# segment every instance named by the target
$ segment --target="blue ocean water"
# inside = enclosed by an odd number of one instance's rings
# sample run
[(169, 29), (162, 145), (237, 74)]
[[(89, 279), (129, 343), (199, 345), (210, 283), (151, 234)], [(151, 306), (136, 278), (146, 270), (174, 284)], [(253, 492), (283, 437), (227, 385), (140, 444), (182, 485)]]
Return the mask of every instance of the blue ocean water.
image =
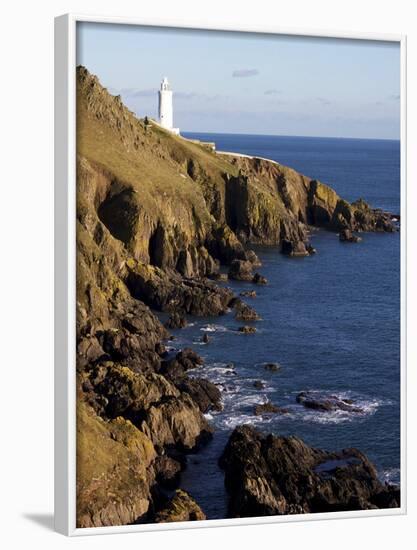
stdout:
[[(236, 332), (239, 325), (232, 313), (216, 318), (195, 318), (187, 328), (173, 332), (176, 347), (192, 346), (205, 358), (206, 364), (192, 374), (206, 377), (220, 385), (224, 396), (224, 411), (208, 415), (216, 430), (213, 441), (200, 452), (189, 457), (188, 466), (182, 476), (181, 486), (194, 496), (210, 519), (225, 517), (227, 500), (218, 459), (233, 428), (241, 423), (252, 423), (262, 430), (280, 435), (297, 435), (313, 446), (330, 450), (355, 447), (365, 452), (377, 467), (381, 479), (399, 482), (400, 472), (400, 234), (362, 234), (363, 240), (355, 245), (340, 243), (335, 234), (321, 230), (312, 232), (311, 240), (317, 251), (317, 255), (299, 259), (286, 258), (276, 247), (255, 247), (263, 266), (258, 270), (268, 278), (268, 287), (255, 287), (249, 283), (230, 281), (226, 283), (236, 292), (256, 288), (257, 298), (247, 300), (261, 316), (255, 335), (243, 335)], [(186, 134), (190, 137), (215, 142), (218, 150), (233, 151), (270, 158), (329, 184), (344, 198), (352, 200), (362, 197), (372, 205), (397, 213), (400, 209), (400, 150), (398, 141), (334, 139), (212, 134)], [(302, 389), (351, 398), (363, 409), (363, 413), (312, 411), (296, 403), (295, 397)], [(289, 415), (254, 416), (254, 405), (268, 400), (288, 409)], [(264, 369), (264, 362), (278, 362), (282, 368), (274, 374)], [(257, 391), (253, 384), (255, 380), (263, 380), (265, 388)], [(202, 344), (201, 339), (206, 331), (212, 339), (208, 345)]]

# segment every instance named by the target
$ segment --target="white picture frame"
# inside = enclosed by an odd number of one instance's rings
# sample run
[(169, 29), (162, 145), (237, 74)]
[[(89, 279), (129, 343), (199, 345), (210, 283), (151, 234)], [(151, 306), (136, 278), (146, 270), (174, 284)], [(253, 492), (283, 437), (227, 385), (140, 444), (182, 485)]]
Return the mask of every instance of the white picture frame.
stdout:
[(55, 530), (65, 535), (72, 536), (198, 528), (301, 521), (306, 521), (405, 514), (407, 509), (406, 416), (406, 234), (403, 228), (401, 237), (401, 508), (392, 509), (254, 518), (212, 520), (178, 523), (82, 528), (76, 528), (76, 439), (75, 348), (76, 274), (75, 270), (76, 246), (75, 230), (76, 214), (75, 200), (76, 194), (76, 102), (75, 98), (76, 26), (78, 22), (184, 28), (192, 29), (265, 33), (298, 36), (398, 42), (401, 49), (401, 226), (406, 227), (406, 39), (403, 35), (327, 32), (303, 29), (288, 29), (267, 25), (260, 27), (235, 26), (231, 27), (204, 26), (200, 22), (184, 24), (173, 20), (153, 20), (66, 14), (55, 19)]

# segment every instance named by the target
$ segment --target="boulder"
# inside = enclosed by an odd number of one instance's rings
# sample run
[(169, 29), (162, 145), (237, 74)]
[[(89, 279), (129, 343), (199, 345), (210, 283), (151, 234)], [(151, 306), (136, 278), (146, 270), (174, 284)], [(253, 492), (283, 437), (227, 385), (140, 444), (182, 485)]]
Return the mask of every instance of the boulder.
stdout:
[(204, 513), (195, 501), (189, 494), (182, 490), (178, 489), (172, 498), (163, 509), (156, 513), (155, 518), (155, 523), (158, 523), (192, 521), (199, 521), (207, 519)]
[(256, 311), (251, 307), (239, 298), (237, 298), (232, 301), (231, 305), (235, 310), (235, 318), (240, 321), (256, 321), (260, 319), (260, 318)]
[(238, 331), (244, 334), (252, 334), (256, 333), (256, 328), (254, 327), (245, 325), (238, 328)]
[(190, 348), (185, 348), (177, 353), (174, 358), (168, 359), (162, 361), (160, 370), (159, 372), (169, 379), (175, 381), (181, 379), (187, 371), (199, 367), (205, 362), (195, 351)]
[(156, 457), (154, 464), (154, 470), (156, 477), (157, 482), (164, 487), (171, 488), (175, 488), (178, 484), (182, 468), (182, 464), (178, 461), (168, 455), (164, 454)]
[(256, 291), (254, 290), (246, 290), (248, 291), (244, 291), (240, 292), (240, 296), (245, 297), (255, 298), (257, 295)]
[(206, 413), (212, 410), (218, 411), (222, 409), (221, 398), (221, 393), (218, 387), (208, 380), (201, 378), (186, 378), (177, 385), (177, 386), (181, 391), (189, 394), (200, 409), (202, 413)]
[(278, 372), (281, 368), (281, 367), (278, 363), (274, 363), (270, 362), (272, 363), (265, 363), (264, 365), (264, 369), (269, 371), (272, 372)]
[(231, 262), (228, 275), (230, 279), (242, 281), (253, 281), (253, 272), (252, 274), (253, 265), (250, 261), (246, 260), (240, 260), (236, 259)]
[(268, 401), (268, 402), (254, 406), (254, 414), (257, 416), (261, 416), (261, 415), (273, 413), (286, 414), (288, 413), (288, 410), (284, 408), (279, 407)]
[(186, 452), (198, 449), (204, 443), (212, 436), (213, 430), (203, 416), (200, 410), (189, 395), (184, 393), (177, 397), (168, 397), (163, 401), (149, 407), (143, 414), (143, 419), (138, 426), (148, 437), (158, 449), (173, 446)]
[(351, 230), (347, 229), (344, 229), (340, 231), (339, 236), (339, 240), (342, 242), (349, 242), (356, 243), (360, 241), (361, 239), (353, 234)]
[(308, 256), (309, 254), (303, 241), (291, 241), (284, 238), (281, 243), (281, 252), (286, 255), (293, 257), (301, 257)]
[(252, 281), (254, 284), (263, 285), (269, 284), (268, 283), (267, 278), (258, 273), (255, 273), (255, 274), (253, 277)]

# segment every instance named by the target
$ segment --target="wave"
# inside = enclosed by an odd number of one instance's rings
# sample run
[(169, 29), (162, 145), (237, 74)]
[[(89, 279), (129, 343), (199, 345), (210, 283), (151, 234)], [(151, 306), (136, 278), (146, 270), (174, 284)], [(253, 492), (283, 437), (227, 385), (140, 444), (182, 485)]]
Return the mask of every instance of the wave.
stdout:
[[(338, 400), (351, 402), (353, 409), (349, 410), (336, 409), (328, 411), (309, 409), (298, 403), (287, 405), (287, 407), (296, 420), (321, 424), (338, 424), (364, 420), (370, 416), (374, 415), (381, 405), (390, 405), (391, 401), (363, 395), (350, 391), (308, 390), (309, 395), (315, 395), (320, 399), (326, 399), (335, 398)], [(296, 395), (299, 392), (291, 392)]]
[(399, 485), (401, 480), (401, 473), (400, 468), (388, 468), (378, 472), (378, 476), (381, 482), (393, 485)]
[(228, 328), (222, 325), (214, 324), (209, 324), (205, 325), (200, 328), (200, 331), (207, 332), (228, 332), (229, 330)]

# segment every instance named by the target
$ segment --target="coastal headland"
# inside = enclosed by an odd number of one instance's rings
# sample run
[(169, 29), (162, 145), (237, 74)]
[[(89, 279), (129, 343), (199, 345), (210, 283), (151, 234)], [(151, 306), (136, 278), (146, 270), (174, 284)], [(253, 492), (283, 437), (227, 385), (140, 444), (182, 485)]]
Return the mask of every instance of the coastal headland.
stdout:
[[(309, 241), (310, 227), (331, 231), (347, 246), (358, 241), (358, 232), (396, 232), (393, 215), (370, 207), (362, 198), (350, 204), (327, 185), (267, 159), (214, 152), (213, 148), (179, 137), (135, 115), (124, 106), (119, 96), (113, 96), (83, 67), (77, 67), (77, 505), (77, 526), (86, 527), (205, 519), (204, 510), (181, 487), (181, 473), (187, 466), (187, 454), (198, 451), (212, 436), (213, 428), (204, 414), (222, 407), (221, 390), (209, 380), (189, 376), (188, 372), (204, 363), (194, 350), (186, 348), (172, 355), (167, 348), (171, 330), (186, 325), (188, 315), (207, 317), (221, 315), (232, 309), (241, 323), (257, 321), (257, 312), (223, 283), (228, 278), (253, 282), (253, 286), (269, 284), (251, 244), (274, 245), (279, 253), (298, 258), (316, 253)], [(396, 507), (400, 504), (399, 488), (379, 482), (375, 468), (359, 449), (325, 451), (312, 448), (299, 439), (263, 434), (248, 425), (235, 428), (219, 461), (224, 470), (230, 517), (238, 517)], [(315, 400), (308, 395), (297, 396), (306, 407), (355, 407), (355, 403)], [(155, 313), (164, 312), (170, 316), (164, 326)], [(285, 414), (269, 403), (268, 411)]]

